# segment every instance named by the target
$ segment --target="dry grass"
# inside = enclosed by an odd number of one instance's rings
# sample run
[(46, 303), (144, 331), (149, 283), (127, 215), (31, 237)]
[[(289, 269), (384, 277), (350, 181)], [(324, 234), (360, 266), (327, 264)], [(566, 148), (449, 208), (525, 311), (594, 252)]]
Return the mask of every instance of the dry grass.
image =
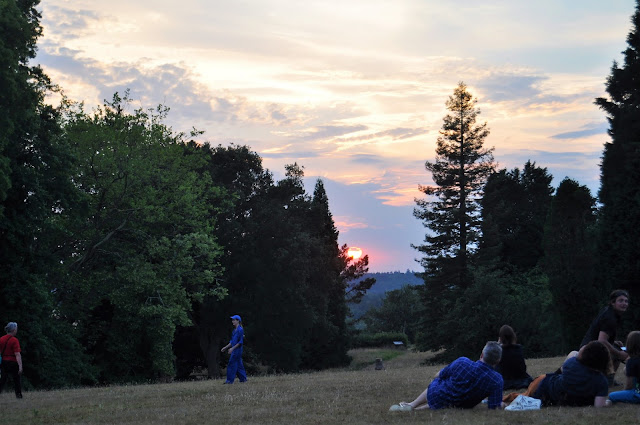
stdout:
[[(537, 411), (518, 412), (490, 411), (481, 405), (470, 411), (456, 410), (405, 412), (388, 412), (389, 406), (402, 400), (410, 400), (424, 390), (439, 367), (420, 365), (428, 355), (424, 353), (401, 352), (402, 354), (385, 361), (385, 371), (375, 371), (372, 365), (356, 370), (337, 370), (292, 375), (252, 377), (247, 384), (222, 385), (222, 380), (54, 391), (28, 392), (23, 400), (16, 400), (12, 393), (3, 393), (0, 397), (0, 422), (14, 425), (44, 423), (86, 424), (113, 423), (159, 424), (170, 423), (199, 424), (207, 423), (224, 424), (394, 424), (433, 423), (456, 424), (508, 423), (513, 424), (640, 424), (640, 407), (621, 404), (609, 409), (579, 408), (547, 408)], [(562, 362), (562, 358), (528, 360), (529, 372), (534, 375), (552, 371)], [(387, 350), (357, 350), (352, 353), (358, 363), (373, 362), (377, 357), (384, 358)], [(622, 371), (618, 371), (618, 380), (622, 380)]]

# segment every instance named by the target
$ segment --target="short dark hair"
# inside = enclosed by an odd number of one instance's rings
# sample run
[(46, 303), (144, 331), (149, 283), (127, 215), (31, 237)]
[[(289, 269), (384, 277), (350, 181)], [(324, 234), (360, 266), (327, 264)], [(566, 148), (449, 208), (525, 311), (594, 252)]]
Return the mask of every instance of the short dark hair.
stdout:
[(592, 341), (584, 346), (578, 359), (583, 365), (607, 375), (609, 368), (610, 360), (611, 362), (609, 351), (605, 345), (598, 341)]
[(516, 342), (516, 335), (513, 329), (513, 328), (508, 325), (504, 325), (500, 328), (499, 333), (499, 337), (502, 344), (505, 345), (515, 344)]
[(640, 331), (633, 331), (628, 334), (626, 342), (626, 350), (629, 355), (633, 357), (640, 356)]
[(618, 297), (623, 296), (624, 296), (629, 299), (629, 295), (628, 291), (621, 289), (617, 289), (611, 292), (609, 297), (610, 303), (612, 303), (616, 301)]

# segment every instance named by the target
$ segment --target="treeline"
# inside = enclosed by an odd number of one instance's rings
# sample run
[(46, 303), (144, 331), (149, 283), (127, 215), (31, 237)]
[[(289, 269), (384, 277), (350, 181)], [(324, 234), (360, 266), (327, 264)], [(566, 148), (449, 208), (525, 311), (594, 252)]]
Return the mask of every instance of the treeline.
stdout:
[(40, 31), (37, 1), (0, 0), (0, 62), (0, 322), (19, 322), (26, 385), (39, 388), (131, 382), (187, 377), (196, 365), (206, 367), (211, 377), (220, 375), (220, 349), (231, 335), (230, 314), (241, 314), (245, 325), (247, 365), (278, 372), (341, 366), (348, 363), (347, 303), (359, 300), (374, 279), (360, 279), (368, 269), (368, 257), (354, 262), (337, 242), (338, 237), (322, 181), (317, 181), (313, 194), (306, 194), (303, 184), (303, 166), (288, 164), (285, 178), (278, 181), (262, 165), (261, 158), (247, 146), (213, 146), (191, 142), (195, 134), (177, 133), (163, 123), (167, 108), (131, 111), (128, 96), (118, 95), (90, 114), (81, 105), (65, 101), (57, 108), (44, 103), (45, 96), (56, 89), (38, 67), (30, 65)]

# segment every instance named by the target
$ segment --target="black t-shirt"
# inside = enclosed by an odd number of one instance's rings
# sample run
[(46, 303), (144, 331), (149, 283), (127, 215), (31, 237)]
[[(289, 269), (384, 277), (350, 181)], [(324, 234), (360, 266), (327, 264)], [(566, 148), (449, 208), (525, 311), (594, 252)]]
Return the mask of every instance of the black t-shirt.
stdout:
[(626, 362), (625, 373), (627, 377), (631, 377), (635, 378), (634, 382), (634, 386), (633, 388), (636, 392), (640, 392), (640, 357), (634, 357), (629, 358)]
[(511, 380), (524, 379), (528, 377), (526, 370), (526, 366), (523, 354), (522, 346), (518, 344), (502, 345), (502, 357), (496, 369), (502, 375), (505, 380)]
[(620, 322), (620, 318), (614, 311), (613, 307), (609, 306), (601, 311), (591, 324), (581, 343), (580, 348), (592, 341), (598, 340), (598, 336), (601, 331), (607, 333), (609, 343), (614, 344), (617, 329)]

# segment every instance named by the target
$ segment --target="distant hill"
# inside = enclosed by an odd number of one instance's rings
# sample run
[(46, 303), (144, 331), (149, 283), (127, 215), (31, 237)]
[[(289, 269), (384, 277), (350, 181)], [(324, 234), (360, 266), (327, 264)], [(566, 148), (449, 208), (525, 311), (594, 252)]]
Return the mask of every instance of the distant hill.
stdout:
[(360, 318), (365, 312), (371, 308), (378, 308), (381, 304), (386, 292), (399, 289), (405, 285), (418, 285), (423, 284), (423, 280), (415, 276), (415, 272), (409, 271), (403, 272), (369, 273), (363, 276), (363, 279), (370, 277), (375, 278), (377, 282), (367, 292), (360, 304), (351, 304), (350, 309), (355, 319)]

